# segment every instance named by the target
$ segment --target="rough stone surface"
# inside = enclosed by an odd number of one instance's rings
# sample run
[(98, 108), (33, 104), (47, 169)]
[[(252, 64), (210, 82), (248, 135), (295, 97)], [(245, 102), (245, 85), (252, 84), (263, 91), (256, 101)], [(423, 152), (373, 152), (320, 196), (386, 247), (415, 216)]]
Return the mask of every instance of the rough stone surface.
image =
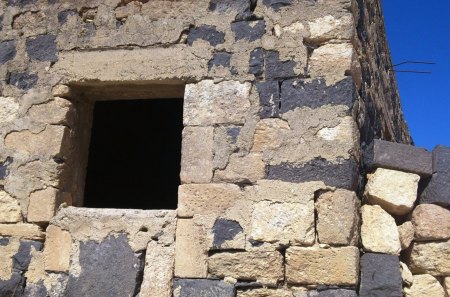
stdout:
[(446, 290), (447, 296), (450, 296), (450, 277), (445, 277), (444, 280), (444, 289)]
[(34, 87), (36, 84), (38, 80), (38, 76), (37, 75), (33, 73), (19, 72), (8, 73), (7, 82), (8, 84), (13, 85), (18, 88), (26, 91)]
[(256, 88), (259, 94), (260, 105), (260, 109), (259, 114), (262, 119), (266, 118), (277, 117), (279, 116), (280, 96), (280, 90), (278, 82), (270, 80), (268, 81), (262, 81), (256, 83)]
[(356, 292), (354, 290), (342, 289), (328, 289), (330, 290), (325, 290), (317, 292), (317, 295), (311, 294), (307, 297), (311, 296), (309, 297), (356, 297), (358, 296)]
[(21, 222), (22, 218), (21, 210), (18, 201), (12, 197), (6, 192), (4, 191), (0, 191), (0, 223), (12, 223)]
[(32, 256), (32, 250), (35, 251), (40, 251), (44, 245), (40, 242), (27, 240), (21, 240), (20, 243), (18, 251), (14, 256), (13, 259), (13, 268), (17, 270), (24, 271), (28, 270)]
[(263, 2), (262, 2), (264, 5), (269, 7), (275, 10), (276, 11), (280, 10), (283, 6), (284, 7), (291, 5), (293, 1), (291, 0), (263, 0)]
[(414, 210), (412, 216), (412, 222), (414, 226), (414, 239), (417, 241), (421, 241), (444, 240), (450, 238), (450, 210), (444, 208), (437, 205), (429, 204), (419, 204)]
[(17, 272), (13, 272), (11, 275), (10, 279), (6, 280), (1, 280), (0, 278), (0, 295), (3, 296), (22, 296), (23, 289), (24, 283), (25, 285), (25, 280), (21, 274)]
[(49, 188), (31, 193), (29, 203), (27, 217), (28, 222), (36, 222), (38, 223), (49, 222), (54, 215), (59, 205), (62, 201), (61, 196), (58, 190), (54, 188), (50, 187)]
[(60, 124), (67, 125), (72, 127), (74, 124), (74, 117), (75, 119), (74, 111), (74, 107), (70, 101), (59, 97), (55, 97), (54, 100), (47, 102), (43, 104), (33, 105), (28, 111), (30, 118), (38, 122), (54, 124)]
[(193, 28), (189, 31), (189, 34), (187, 38), (187, 44), (192, 46), (194, 42), (199, 39), (203, 40), (209, 43), (210, 45), (215, 46), (224, 43), (224, 38), (225, 34), (224, 33), (217, 30), (215, 26), (205, 25), (201, 25), (201, 26)]
[(311, 248), (289, 247), (286, 252), (286, 279), (289, 284), (311, 285), (329, 285), (354, 286), (358, 283), (359, 267), (359, 250), (355, 247), (349, 247), (322, 249), (315, 247)]
[(404, 285), (408, 286), (408, 287), (412, 285), (413, 281), (413, 276), (411, 272), (406, 264), (402, 262), (400, 262), (401, 268), (401, 274), (403, 282)]
[(231, 220), (220, 218), (215, 221), (212, 231), (213, 233), (213, 244), (212, 249), (229, 249), (233, 248), (233, 244), (228, 242), (234, 240), (238, 237), (242, 237), (244, 231), (242, 227), (238, 222)]
[(235, 297), (235, 289), (233, 285), (224, 282), (219, 280), (195, 279), (175, 279), (173, 285), (174, 297), (200, 297), (198, 296), (207, 297)]
[(333, 192), (327, 192), (319, 196), (315, 206), (317, 213), (317, 232), (319, 242), (323, 244), (340, 245), (356, 245), (359, 240), (360, 204), (361, 204), (355, 193), (347, 190), (337, 190)]
[(27, 239), (34, 240), (41, 240), (45, 237), (40, 227), (36, 225), (32, 224), (18, 223), (20, 224), (0, 224), (0, 235), (5, 236), (9, 236), (17, 238)]
[(261, 48), (256, 48), (250, 52), (249, 69), (249, 73), (256, 75), (254, 76), (259, 76), (263, 74), (264, 70), (264, 50)]
[(289, 125), (285, 120), (278, 119), (272, 118), (274, 119), (264, 119), (258, 122), (255, 128), (255, 132), (253, 141), (253, 145), (251, 150), (257, 152), (263, 152), (267, 149), (274, 149), (282, 145), (283, 139), (283, 133), (287, 133), (289, 129)]
[(398, 228), (393, 217), (391, 216), (379, 206), (364, 205), (361, 209), (362, 220), (361, 233), (361, 237), (363, 246), (366, 251), (390, 254), (398, 255), (401, 250)]
[(256, 181), (264, 178), (265, 174), (265, 164), (262, 157), (262, 153), (258, 153), (250, 153), (244, 156), (234, 154), (230, 156), (229, 162), (225, 169), (221, 170), (219, 169), (215, 171), (213, 180), (217, 182), (244, 183), (252, 183)]
[(420, 176), (410, 173), (406, 173), (398, 171), (381, 168), (378, 168), (374, 174), (369, 174), (365, 194), (368, 199), (369, 203), (379, 205), (388, 212), (395, 215), (404, 215), (411, 211), (417, 198), (417, 189)]
[(413, 283), (411, 287), (407, 287), (404, 289), (405, 297), (421, 297), (425, 296), (442, 297), (446, 297), (445, 294), (444, 289), (436, 278), (430, 275), (426, 274), (420, 275), (414, 275), (413, 279)]
[(437, 204), (447, 208), (450, 207), (450, 195), (448, 195), (448, 190), (450, 187), (450, 173), (441, 172), (437, 172), (433, 174), (431, 179), (427, 186), (420, 196), (420, 204)]
[(450, 174), (450, 147), (442, 146), (443, 145), (439, 145), (434, 148), (432, 153), (433, 157), (432, 159), (433, 161), (433, 173), (437, 172), (446, 173)]
[(1, 41), (0, 44), (0, 65), (2, 65), (11, 60), (16, 56), (16, 42), (13, 40), (7, 40), (5, 41)]
[(45, 268), (47, 271), (66, 272), (69, 270), (70, 264), (70, 257), (71, 253), (72, 239), (70, 233), (57, 227), (53, 225), (49, 225), (46, 230), (46, 240), (44, 252), (45, 262)]
[(448, 260), (450, 257), (450, 241), (446, 241), (442, 242), (414, 242), (410, 256), (408, 265), (410, 268), (413, 274), (430, 274), (434, 276), (446, 276), (450, 275), (450, 261)]
[(398, 256), (390, 255), (366, 253), (361, 258), (361, 282), (359, 296), (364, 297), (381, 296), (403, 297), (402, 288), (402, 279), (400, 269), (400, 264)]
[(56, 62), (58, 59), (57, 55), (56, 40), (56, 36), (52, 35), (41, 35), (34, 38), (27, 39), (26, 44), (26, 48), (28, 56), (33, 60), (41, 61), (45, 61)]
[(321, 43), (325, 42), (329, 40), (351, 40), (353, 33), (353, 17), (349, 15), (346, 15), (340, 18), (336, 18), (332, 15), (329, 15), (319, 18), (318, 18), (313, 21), (308, 22), (310, 34), (307, 41), (314, 43)]
[(407, 249), (410, 245), (414, 238), (414, 227), (411, 221), (407, 221), (398, 227), (400, 243), (401, 243), (401, 249), (403, 250)]
[(260, 288), (256, 288), (258, 289), (253, 289), (242, 291), (238, 291), (237, 293), (237, 297), (270, 297), (274, 296), (279, 297), (292, 297), (296, 296), (291, 291), (282, 289), (274, 289)]
[(251, 42), (260, 39), (264, 35), (265, 31), (265, 21), (261, 20), (259, 21), (245, 21), (235, 22), (231, 24), (231, 29), (235, 35), (235, 40), (245, 40)]
[(2, 119), (2, 122), (8, 122), (13, 120), (16, 116), (19, 109), (19, 105), (13, 97), (0, 97), (0, 119)]
[(208, 258), (208, 270), (209, 276), (218, 278), (231, 277), (239, 280), (252, 281), (256, 281), (263, 284), (274, 284), (283, 279), (283, 256), (277, 251), (272, 252), (248, 252), (226, 253), (218, 253), (213, 255)]
[(276, 51), (267, 51), (265, 58), (265, 76), (266, 80), (275, 79), (279, 79), (290, 78), (296, 76), (294, 69), (296, 66), (296, 62), (292, 60), (282, 60), (280, 57), (280, 53)]

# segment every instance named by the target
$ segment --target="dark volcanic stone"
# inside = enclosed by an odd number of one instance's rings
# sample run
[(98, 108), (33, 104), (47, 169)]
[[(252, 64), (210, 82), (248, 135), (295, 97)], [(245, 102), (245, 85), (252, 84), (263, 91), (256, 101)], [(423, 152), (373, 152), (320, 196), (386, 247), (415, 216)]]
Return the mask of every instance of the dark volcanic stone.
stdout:
[(235, 40), (241, 40), (254, 41), (259, 39), (264, 35), (265, 31), (265, 21), (261, 20), (259, 21), (242, 21), (236, 22), (231, 24), (231, 30), (234, 32), (235, 36)]
[(244, 20), (248, 18), (252, 15), (251, 6), (251, 0), (211, 0), (209, 6), (210, 11), (222, 13), (232, 11), (237, 11), (236, 20)]
[(36, 283), (27, 283), (25, 288), (23, 296), (26, 297), (44, 297), (48, 296), (48, 293), (43, 281), (40, 281)]
[(441, 145), (439, 145), (434, 148), (432, 153), (433, 157), (433, 173), (449, 173), (450, 175), (450, 147), (446, 147)]
[(174, 279), (173, 286), (174, 290), (178, 288), (180, 289), (179, 297), (235, 297), (235, 289), (233, 285), (225, 283), (222, 281), (217, 280), (199, 279)]
[(278, 165), (268, 165), (266, 168), (266, 178), (270, 180), (279, 180), (296, 183), (315, 181), (323, 181), (326, 185), (351, 190), (356, 190), (358, 185), (358, 168), (357, 164), (353, 158), (346, 160), (342, 160), (338, 163), (332, 163), (323, 159), (315, 159), (307, 163), (299, 165), (295, 164), (285, 163)]
[(295, 65), (296, 67), (296, 62), (291, 60), (285, 61), (280, 61), (279, 52), (275, 51), (267, 51), (265, 57), (265, 69), (266, 74), (265, 76), (267, 80), (271, 79), (290, 78), (296, 76), (294, 70)]
[(13, 59), (15, 57), (16, 53), (16, 42), (13, 40), (8, 40), (6, 41), (1, 41), (0, 44), (0, 65), (4, 64), (8, 61)]
[(1, 15), (0, 18), (0, 31), (2, 31), (3, 27), (3, 15)]
[(327, 86), (323, 80), (319, 79), (315, 79), (311, 82), (306, 82), (300, 79), (290, 79), (283, 82), (281, 86), (281, 113), (284, 113), (290, 110), (293, 110), (298, 107), (304, 107), (317, 108), (326, 105), (345, 105), (351, 108), (356, 97), (355, 88), (352, 78), (348, 77), (332, 86)]
[(276, 11), (278, 11), (281, 7), (288, 6), (292, 4), (292, 0), (263, 0), (263, 4), (266, 6), (270, 7)]
[(38, 1), (36, 0), (8, 0), (8, 6), (20, 6), (22, 7), (29, 4), (32, 4)]
[(420, 197), (420, 204), (437, 204), (447, 208), (450, 207), (450, 197), (449, 193), (450, 185), (450, 173), (441, 172), (433, 173), (430, 181), (422, 193)]
[(211, 70), (213, 66), (222, 66), (226, 68), (229, 68), (230, 66), (231, 56), (233, 56), (229, 53), (225, 52), (219, 52), (214, 54), (212, 59), (208, 61), (208, 70)]
[(20, 89), (24, 90), (28, 90), (34, 87), (36, 84), (38, 80), (38, 76), (37, 75), (33, 73), (20, 72), (17, 72), (13, 73), (9, 73), (7, 77), (7, 83), (11, 85), (13, 85)]
[(35, 241), (27, 240), (21, 240), (17, 254), (14, 255), (13, 260), (13, 267), (18, 270), (25, 271), (27, 270), (31, 260), (31, 246), (32, 248), (33, 246), (36, 251), (40, 251), (43, 247), (43, 243)]
[(0, 180), (4, 180), (7, 176), (9, 173), (8, 166), (13, 162), (13, 158), (11, 157), (7, 157), (4, 162), (0, 162)]
[(60, 24), (64, 24), (67, 20), (68, 17), (72, 15), (76, 15), (78, 14), (76, 10), (72, 9), (68, 10), (61, 11), (59, 12), (57, 17)]
[(11, 278), (8, 280), (1, 280), (0, 278), (0, 296), (3, 297), (11, 297), (9, 296), (18, 297), (22, 297), (23, 295), (23, 289), (25, 282), (25, 280), (21, 274), (17, 272), (13, 272)]
[(0, 246), (7, 246), (9, 243), (9, 238), (7, 237), (0, 237)]
[(383, 140), (375, 139), (364, 151), (363, 155), (365, 164), (368, 170), (373, 170), (379, 167), (413, 173), (423, 176), (430, 176), (432, 173), (432, 154), (423, 148), (419, 148), (409, 145), (385, 141)]
[(402, 279), (400, 269), (399, 257), (392, 255), (367, 253), (361, 257), (361, 276), (360, 297), (402, 297)]
[(93, 297), (102, 296), (134, 296), (136, 290), (140, 285), (142, 274), (143, 264), (143, 260), (134, 253), (127, 240), (127, 236), (123, 234), (117, 237), (110, 236), (101, 242), (89, 241), (85, 243), (80, 243), (80, 253), (79, 260), (81, 268), (81, 273), (78, 277), (70, 276), (67, 287), (67, 297), (91, 296)]
[(231, 143), (235, 144), (236, 143), (241, 130), (241, 127), (229, 127), (231, 128), (227, 128), (226, 133), (227, 131), (227, 135), (231, 138)]
[(57, 56), (56, 39), (56, 35), (41, 35), (34, 38), (28, 38), (26, 41), (26, 48), (28, 55), (32, 60), (56, 62), (58, 60)]
[(215, 221), (212, 231), (214, 236), (213, 243), (213, 248), (220, 249), (222, 244), (227, 241), (234, 239), (237, 234), (243, 232), (243, 229), (239, 223), (235, 221), (220, 218)]
[(210, 45), (215, 46), (224, 43), (224, 38), (225, 34), (223, 32), (217, 31), (215, 26), (205, 25), (201, 25), (201, 26), (193, 28), (190, 30), (187, 38), (187, 43), (188, 45), (192, 45), (195, 40), (200, 39), (204, 40), (210, 43)]
[(260, 118), (265, 118), (278, 117), (279, 115), (280, 96), (279, 91), (279, 83), (276, 81), (264, 81), (256, 83), (256, 88), (259, 94), (260, 108), (260, 113), (259, 111)]
[(356, 292), (357, 291), (345, 289), (328, 289), (330, 290), (319, 291), (317, 295), (313, 295), (316, 297), (358, 297), (358, 296)]
[(257, 48), (250, 52), (249, 69), (249, 73), (256, 75), (254, 76), (259, 76), (263, 74), (264, 70), (264, 50), (261, 48)]

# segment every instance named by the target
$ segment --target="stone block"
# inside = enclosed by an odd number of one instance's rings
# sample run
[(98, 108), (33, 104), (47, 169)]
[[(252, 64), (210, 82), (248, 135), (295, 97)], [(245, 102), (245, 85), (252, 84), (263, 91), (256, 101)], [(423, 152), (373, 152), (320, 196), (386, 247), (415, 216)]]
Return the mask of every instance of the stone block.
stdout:
[(148, 245), (145, 258), (144, 274), (139, 296), (142, 297), (151, 297), (155, 296), (162, 297), (172, 297), (172, 283), (174, 268), (175, 249), (174, 245), (170, 246), (163, 246), (152, 240)]
[(274, 285), (283, 279), (283, 257), (278, 251), (266, 252), (256, 251), (258, 252), (216, 253), (208, 258), (208, 272), (210, 277), (219, 278), (231, 277), (235, 279), (249, 281), (255, 281), (262, 284)]
[(450, 210), (433, 204), (419, 204), (414, 210), (412, 216), (412, 222), (414, 226), (414, 239), (417, 241), (421, 241), (444, 240), (450, 238)]
[(446, 290), (447, 296), (450, 296), (450, 277), (445, 277), (444, 280), (444, 289)]
[(19, 110), (19, 105), (15, 100), (13, 97), (0, 97), (0, 103), (1, 101), (0, 108), (0, 119), (4, 122), (8, 122), (13, 120), (16, 118), (18, 110)]
[(411, 145), (397, 143), (376, 139), (364, 150), (363, 154), (365, 166), (370, 170), (373, 170), (377, 168), (383, 168), (418, 174), (422, 176), (430, 176), (432, 173), (432, 154), (425, 149), (416, 147)]
[(408, 287), (412, 285), (413, 281), (413, 276), (411, 272), (406, 264), (402, 262), (400, 262), (401, 268), (401, 274), (403, 282), (404, 285), (408, 286)]
[(331, 15), (326, 15), (328, 16), (321, 17), (308, 22), (310, 35), (307, 41), (318, 44), (331, 40), (351, 40), (353, 33), (353, 23), (354, 21), (352, 15), (345, 15), (339, 18), (335, 18), (335, 17)]
[[(260, 48), (256, 48), (250, 52), (249, 68), (248, 72), (255, 75), (255, 76), (259, 76), (263, 74), (264, 70), (264, 53), (265, 55), (264, 49)], [(272, 82), (276, 84), (278, 83), (274, 82)], [(257, 85), (258, 87), (258, 82)]]
[(413, 282), (411, 287), (405, 287), (404, 292), (406, 297), (421, 297), (425, 296), (442, 297), (446, 297), (444, 289), (436, 278), (430, 275), (426, 274), (419, 275), (413, 275)]
[(0, 224), (0, 235), (3, 236), (13, 237), (21, 239), (38, 240), (44, 240), (44, 234), (41, 229), (38, 225), (30, 224), (20, 223), (18, 224)]
[(185, 126), (210, 126), (216, 124), (244, 124), (245, 120), (250, 108), (250, 103), (249, 99), (251, 86), (248, 82), (242, 83), (238, 81), (227, 81), (216, 83), (212, 80), (204, 80), (196, 84), (190, 84), (186, 85), (184, 99), (184, 108), (183, 121)]
[(412, 248), (408, 264), (413, 274), (430, 274), (434, 276), (446, 276), (450, 275), (450, 240), (446, 241), (440, 242), (413, 242)]
[(56, 62), (58, 59), (57, 54), (56, 39), (56, 35), (42, 35), (32, 38), (28, 38), (26, 41), (26, 50), (29, 58), (33, 60), (41, 61), (45, 61)]
[(327, 285), (354, 286), (358, 283), (359, 267), (359, 250), (355, 247), (349, 247), (322, 249), (315, 247), (309, 248), (291, 247), (286, 250), (286, 279), (289, 284), (310, 285)]
[(206, 278), (207, 274), (207, 250), (206, 235), (201, 226), (197, 226), (192, 219), (179, 219), (177, 223), (176, 236), (175, 263), (174, 273), (175, 277), (186, 278)]
[(18, 88), (26, 91), (34, 87), (36, 84), (38, 80), (38, 75), (34, 73), (20, 72), (11, 72), (13, 73), (8, 73), (6, 81), (9, 85), (12, 85)]
[(383, 296), (402, 297), (402, 281), (399, 258), (393, 255), (365, 253), (361, 258), (361, 282), (359, 294), (360, 297)]
[(215, 171), (213, 180), (216, 182), (245, 183), (253, 183), (259, 180), (264, 178), (265, 174), (265, 165), (262, 154), (254, 152), (243, 156), (236, 154), (231, 155), (228, 164), (225, 169), (221, 170), (219, 169)]
[(13, 259), (13, 265), (14, 269), (22, 271), (27, 271), (31, 261), (32, 255), (32, 251), (40, 251), (44, 245), (40, 242), (27, 240), (20, 240), (20, 243), (18, 251), (14, 256)]
[(411, 211), (417, 198), (418, 183), (420, 179), (419, 175), (381, 168), (379, 168), (372, 174), (368, 174), (368, 181), (366, 187), (365, 194), (369, 203), (379, 205), (388, 212), (395, 215), (404, 215)]
[(397, 255), (401, 252), (401, 247), (398, 229), (394, 218), (387, 213), (379, 206), (364, 205), (361, 209), (362, 218), (361, 237), (363, 246), (366, 251)]
[(265, 32), (266, 25), (264, 20), (260, 20), (256, 21), (245, 21), (233, 22), (231, 25), (231, 29), (235, 36), (236, 41), (240, 40), (244, 40), (250, 42), (261, 39)]
[(295, 295), (290, 290), (284, 289), (279, 289), (259, 288), (255, 288), (257, 289), (253, 289), (242, 291), (238, 290), (237, 295), (237, 297), (288, 297), (294, 297)]
[(30, 222), (39, 223), (43, 223), (48, 222), (52, 219), (61, 203), (70, 201), (63, 201), (66, 196), (57, 189), (50, 187), (31, 193), (28, 207), (27, 220)]
[(0, 190), (0, 223), (14, 223), (21, 222), (22, 220), (21, 208), (17, 200), (9, 195), (7, 192), (3, 191)]
[(34, 105), (27, 111), (31, 119), (38, 122), (51, 124), (58, 125), (73, 125), (75, 115), (73, 113), (74, 111), (71, 102), (63, 98), (55, 97), (55, 99), (49, 102), (42, 104)]
[(253, 145), (251, 151), (256, 152), (263, 152), (267, 149), (274, 149), (282, 145), (283, 139), (283, 134), (290, 130), (289, 124), (284, 120), (272, 118), (262, 119), (256, 124), (253, 142)]
[(264, 65), (265, 63), (265, 76), (266, 80), (280, 79), (289, 78), (295, 77), (296, 75), (294, 70), (297, 65), (296, 61), (290, 60), (281, 60), (279, 51), (266, 51), (265, 60)]
[(235, 297), (235, 289), (233, 285), (224, 282), (219, 280), (199, 279), (175, 279), (173, 285), (174, 296), (179, 297), (200, 297), (198, 296), (207, 297)]
[(333, 192), (326, 192), (319, 197), (315, 204), (315, 206), (317, 213), (317, 232), (319, 242), (323, 244), (340, 245), (358, 245), (359, 237), (360, 208), (361, 204), (359, 199), (354, 192), (343, 190), (337, 190)]
[(244, 249), (246, 237), (243, 229), (239, 222), (232, 220), (221, 218), (217, 218), (212, 228), (213, 240), (211, 249), (216, 250)]
[(16, 296), (21, 297), (23, 292), (23, 288), (25, 284), (25, 278), (18, 272), (13, 272), (10, 278), (6, 280), (4, 280), (0, 279), (0, 296)]
[(410, 245), (414, 238), (414, 227), (411, 221), (408, 221), (398, 226), (399, 237), (401, 245), (401, 249), (403, 250), (407, 249)]
[(14, 40), (6, 40), (0, 42), (0, 65), (2, 65), (11, 60), (16, 56), (16, 41)]
[(197, 40), (203, 40), (209, 43), (210, 45), (215, 46), (224, 43), (224, 41), (225, 33), (217, 30), (215, 26), (207, 25), (200, 25), (202, 26), (195, 27), (191, 29), (190, 30), (187, 39), (187, 44), (189, 45), (193, 45), (193, 43)]
[(264, 119), (269, 118), (278, 117), (280, 112), (279, 108), (280, 104), (280, 89), (278, 81), (271, 80), (267, 81), (256, 81), (256, 88), (258, 92), (259, 96), (260, 109), (259, 114), (260, 118)]
[(213, 176), (213, 160), (214, 154), (213, 150), (214, 142), (214, 127), (186, 127), (183, 129), (182, 154), (180, 178), (182, 183), (206, 183), (210, 182)]
[(433, 163), (433, 172), (435, 173), (439, 172), (440, 173), (445, 173), (450, 174), (450, 147), (442, 146), (443, 145), (438, 145), (433, 149), (432, 153), (433, 157), (432, 156)]
[(49, 225), (46, 230), (46, 239), (44, 252), (45, 262), (45, 270), (49, 271), (62, 272), (68, 272), (70, 264), (70, 259), (72, 243), (72, 239), (70, 233), (57, 227), (53, 225)]
[(450, 207), (450, 195), (448, 195), (448, 190), (450, 187), (450, 173), (438, 172), (433, 174), (431, 179), (425, 189), (422, 193), (420, 197), (420, 204), (437, 204), (447, 208)]

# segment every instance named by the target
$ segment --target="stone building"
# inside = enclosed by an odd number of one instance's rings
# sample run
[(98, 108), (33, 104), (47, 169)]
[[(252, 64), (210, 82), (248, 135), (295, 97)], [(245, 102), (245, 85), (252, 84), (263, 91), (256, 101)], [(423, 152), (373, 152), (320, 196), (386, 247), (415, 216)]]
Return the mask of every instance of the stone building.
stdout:
[(0, 296), (222, 297), (395, 296), (448, 296), (450, 285), (450, 148), (439, 146), (431, 152), (413, 146), (402, 112), (384, 29), (380, 0), (1, 0), (0, 13)]

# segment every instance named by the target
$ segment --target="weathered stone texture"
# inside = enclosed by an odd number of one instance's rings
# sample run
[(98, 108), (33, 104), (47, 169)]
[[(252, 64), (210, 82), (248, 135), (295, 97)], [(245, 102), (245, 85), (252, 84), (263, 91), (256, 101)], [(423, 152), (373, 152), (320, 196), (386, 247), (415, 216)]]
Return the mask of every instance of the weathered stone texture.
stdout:
[(71, 253), (72, 239), (70, 233), (55, 226), (49, 225), (46, 230), (46, 239), (44, 252), (45, 260), (45, 268), (47, 271), (68, 272), (70, 265), (70, 257)]
[(309, 66), (312, 77), (324, 77), (327, 85), (333, 85), (343, 79), (352, 66), (353, 46), (349, 43), (333, 44), (326, 44), (314, 50), (310, 58), (310, 64)]
[(296, 296), (291, 291), (282, 289), (270, 289), (263, 288), (259, 289), (253, 289), (242, 291), (238, 291), (237, 293), (237, 297), (270, 297), (274, 296), (281, 297), (292, 297)]
[(19, 109), (19, 105), (13, 97), (0, 97), (0, 118), (2, 122), (8, 122), (13, 120), (17, 115), (17, 113)]
[(44, 235), (41, 229), (38, 225), (30, 224), (20, 223), (18, 224), (0, 224), (0, 235), (4, 236), (8, 236), (16, 238), (20, 238), (34, 240), (44, 240)]
[(442, 297), (446, 297), (445, 294), (444, 289), (436, 278), (430, 275), (426, 274), (422, 274), (420, 275), (415, 275), (413, 278), (413, 282), (411, 287), (407, 287), (404, 289), (405, 297), (421, 297), (425, 296)]
[(218, 182), (241, 183), (247, 183), (251, 182), (252, 183), (264, 178), (265, 174), (265, 164), (261, 153), (249, 153), (248, 155), (242, 156), (235, 154), (230, 156), (229, 162), (225, 169), (221, 170), (216, 170), (214, 174), (214, 181)]
[(353, 17), (350, 15), (346, 15), (340, 18), (336, 18), (332, 15), (328, 15), (308, 22), (310, 35), (307, 40), (310, 42), (317, 43), (321, 43), (325, 42), (329, 40), (351, 40), (353, 33)]
[(50, 221), (54, 215), (59, 205), (64, 202), (69, 202), (69, 206), (71, 201), (63, 201), (64, 197), (63, 193), (56, 189), (51, 187), (31, 193), (29, 200), (27, 219), (30, 222), (42, 223)]
[(56, 62), (58, 59), (57, 55), (56, 40), (56, 35), (41, 35), (34, 38), (27, 39), (26, 44), (27, 54), (32, 60)]
[(378, 296), (383, 296), (402, 297), (402, 281), (400, 269), (400, 264), (398, 256), (379, 254), (366, 253), (361, 258), (361, 282), (359, 296), (363, 297)]
[(414, 239), (417, 241), (445, 240), (450, 238), (450, 210), (444, 208), (437, 205), (429, 204), (419, 204), (414, 210), (412, 216), (412, 222), (414, 226)]
[(0, 65), (4, 64), (9, 61), (13, 59), (16, 55), (16, 41), (12, 40), (8, 40), (4, 41), (1, 41), (0, 44)]
[(401, 245), (401, 249), (403, 250), (407, 249), (410, 245), (414, 238), (414, 227), (411, 221), (408, 221), (398, 226), (399, 237)]
[(448, 260), (450, 257), (450, 241), (445, 241), (441, 242), (414, 242), (412, 248), (408, 265), (411, 269), (414, 274), (430, 274), (434, 276), (446, 276), (450, 275), (450, 261)]
[(10, 196), (7, 192), (3, 191), (0, 191), (0, 223), (14, 223), (19, 222), (22, 220), (22, 216), (20, 207), (17, 200)]
[(401, 274), (403, 282), (403, 284), (409, 287), (412, 285), (413, 281), (413, 276), (409, 268), (405, 263), (401, 262), (400, 261), (401, 269)]
[(427, 186), (420, 196), (420, 204), (436, 204), (440, 205), (444, 207), (450, 207), (450, 195), (448, 195), (448, 190), (450, 187), (450, 173), (444, 172), (437, 172), (433, 174), (431, 179)]
[(444, 280), (444, 289), (446, 290), (447, 296), (450, 296), (450, 277), (445, 277)]
[(233, 285), (224, 282), (219, 280), (197, 279), (175, 279), (173, 285), (174, 297), (196, 297), (200, 296), (205, 297), (235, 297), (235, 289)]

